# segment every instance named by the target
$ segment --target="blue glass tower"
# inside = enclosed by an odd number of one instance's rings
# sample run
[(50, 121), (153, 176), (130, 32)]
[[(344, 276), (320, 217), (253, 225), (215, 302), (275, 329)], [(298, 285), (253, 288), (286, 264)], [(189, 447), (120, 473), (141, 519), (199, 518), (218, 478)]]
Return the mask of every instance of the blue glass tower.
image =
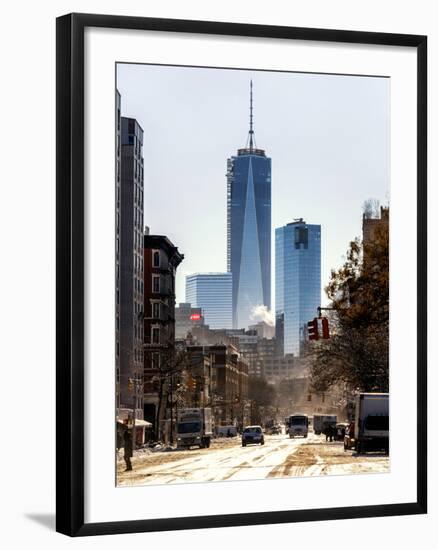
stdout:
[(308, 321), (314, 318), (317, 314), (317, 307), (321, 305), (321, 226), (308, 224), (300, 219), (275, 230), (275, 284), (276, 338), (278, 342), (278, 351), (283, 354), (293, 353), (296, 357), (300, 355), (301, 345), (305, 337), (304, 331)]
[(206, 324), (213, 329), (232, 329), (232, 278), (231, 273), (197, 273), (186, 276), (186, 302), (190, 303), (192, 307), (197, 307), (202, 308), (202, 313)]
[(265, 305), (269, 310), (271, 306), (271, 159), (267, 157), (264, 150), (256, 148), (253, 125), (252, 81), (250, 83), (250, 127), (246, 147), (238, 150), (237, 155), (228, 159), (227, 166), (227, 270), (232, 273), (233, 286), (232, 290), (233, 328), (246, 328), (254, 322), (252, 316), (253, 310), (256, 306)]

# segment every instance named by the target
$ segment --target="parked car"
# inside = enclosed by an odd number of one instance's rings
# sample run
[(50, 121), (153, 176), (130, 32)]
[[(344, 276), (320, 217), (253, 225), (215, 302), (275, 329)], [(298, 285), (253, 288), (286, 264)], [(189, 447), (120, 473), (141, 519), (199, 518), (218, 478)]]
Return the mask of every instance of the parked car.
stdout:
[(243, 447), (249, 444), (259, 444), (264, 445), (265, 442), (261, 426), (248, 426), (243, 430), (242, 435), (242, 445)]

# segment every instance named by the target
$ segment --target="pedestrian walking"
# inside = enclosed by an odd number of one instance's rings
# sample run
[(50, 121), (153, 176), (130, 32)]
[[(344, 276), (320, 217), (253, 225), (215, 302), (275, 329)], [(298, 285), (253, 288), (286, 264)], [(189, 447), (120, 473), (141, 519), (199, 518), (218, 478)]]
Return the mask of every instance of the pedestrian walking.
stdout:
[(133, 456), (133, 442), (131, 434), (129, 430), (130, 429), (126, 429), (124, 433), (124, 458), (126, 465), (126, 470), (124, 471), (131, 471), (132, 469), (131, 457)]
[(332, 442), (333, 441), (334, 431), (334, 427), (330, 424), (326, 424), (323, 432), (326, 437), (326, 441)]
[(332, 425), (330, 425), (329, 428), (329, 441), (332, 442), (334, 438), (335, 431), (335, 427)]

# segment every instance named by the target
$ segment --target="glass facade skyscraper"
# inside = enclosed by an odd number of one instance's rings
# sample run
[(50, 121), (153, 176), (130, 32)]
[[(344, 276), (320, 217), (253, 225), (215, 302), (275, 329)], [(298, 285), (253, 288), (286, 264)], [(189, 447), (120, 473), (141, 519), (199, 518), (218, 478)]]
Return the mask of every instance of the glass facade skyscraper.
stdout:
[(252, 113), (252, 82), (251, 84), (250, 117), (250, 127), (247, 146), (238, 150), (237, 155), (228, 159), (227, 168), (227, 270), (232, 273), (233, 287), (233, 328), (246, 328), (255, 322), (252, 316), (253, 308), (264, 304), (269, 310), (271, 305), (271, 159), (267, 157), (264, 150), (255, 147)]
[(275, 285), (276, 337), (278, 341), (278, 351), (284, 354), (292, 353), (296, 356), (300, 355), (301, 345), (305, 338), (305, 329), (307, 322), (317, 316), (317, 307), (321, 305), (321, 226), (308, 224), (301, 219), (276, 229), (275, 234)]
[(201, 308), (205, 323), (213, 329), (232, 329), (232, 277), (231, 273), (196, 273), (186, 277), (186, 302), (191, 304), (192, 307)]

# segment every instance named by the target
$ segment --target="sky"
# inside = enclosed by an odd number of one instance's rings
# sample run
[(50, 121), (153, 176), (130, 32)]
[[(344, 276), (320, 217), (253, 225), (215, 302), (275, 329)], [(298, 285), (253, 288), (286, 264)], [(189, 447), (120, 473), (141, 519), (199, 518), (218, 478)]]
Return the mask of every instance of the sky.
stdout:
[(343, 264), (350, 240), (361, 236), (362, 204), (369, 198), (378, 199), (383, 206), (389, 204), (390, 167), (389, 162), (389, 105), (390, 81), (386, 78), (302, 73), (128, 64), (118, 64), (116, 86), (121, 94), (122, 116), (136, 118), (144, 131), (144, 223), (150, 227), (151, 234), (167, 235), (185, 256), (178, 269), (176, 280), (176, 303), (185, 301), (185, 276), (192, 272), (226, 272), (226, 160), (246, 145), (249, 127), (249, 84), (253, 81), (254, 130), (257, 147), (263, 148), (272, 161), (272, 302), (274, 306), (275, 229), (300, 217), (308, 223), (321, 224), (321, 269), (322, 305), (328, 303), (323, 289), (330, 279), (330, 272)]

